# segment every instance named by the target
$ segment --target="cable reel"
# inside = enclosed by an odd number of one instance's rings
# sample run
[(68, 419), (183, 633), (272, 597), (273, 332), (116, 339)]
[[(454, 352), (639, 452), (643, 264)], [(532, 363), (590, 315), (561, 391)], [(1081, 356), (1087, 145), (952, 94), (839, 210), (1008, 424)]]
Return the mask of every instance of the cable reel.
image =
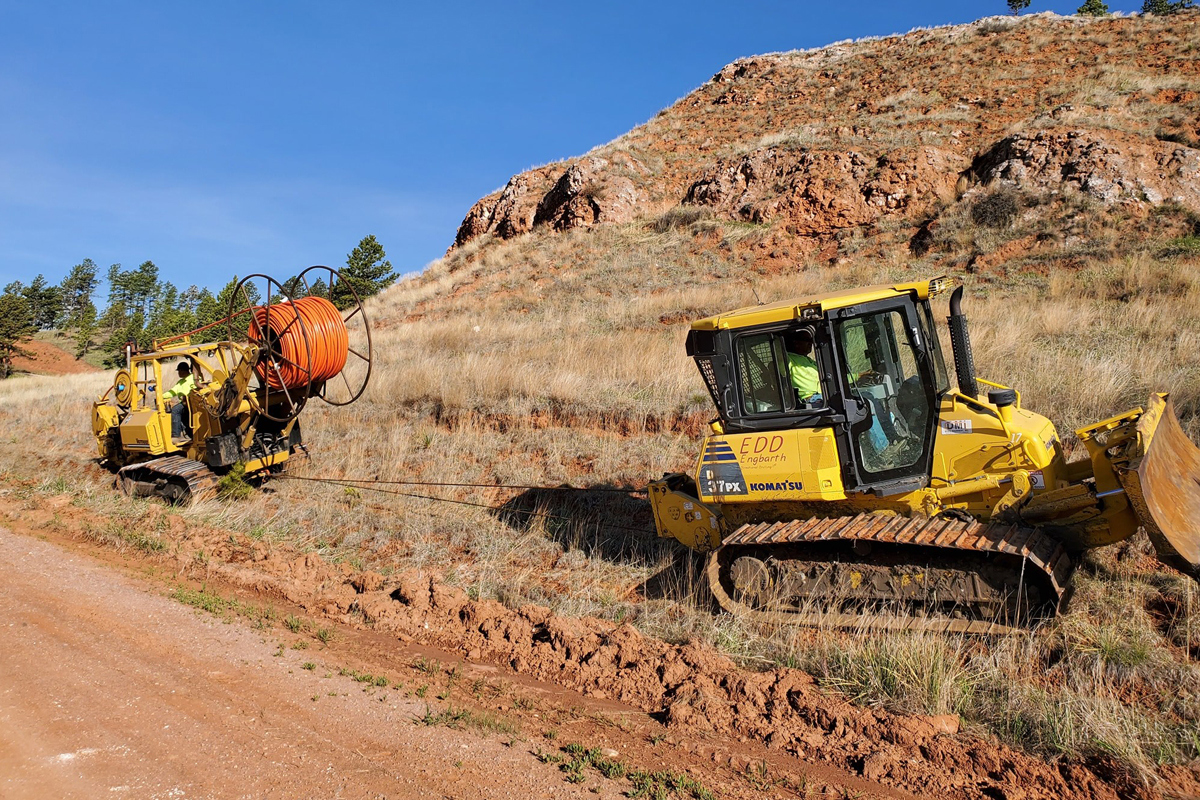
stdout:
[(339, 315), (346, 337), (346, 355), (339, 370), (328, 378), (315, 392), (321, 399), (333, 406), (344, 406), (353, 403), (364, 393), (372, 372), (372, 338), (368, 319), (361, 298), (352, 281), (333, 268), (322, 265), (315, 265), (307, 268), (289, 283), (310, 297), (323, 292)]
[(286, 422), (294, 418), (314, 394), (333, 406), (345, 406), (357, 400), (364, 392), (371, 373), (372, 347), (369, 325), (360, 297), (351, 282), (335, 269), (321, 265), (309, 267), (283, 284), (263, 274), (249, 275), (237, 284), (230, 301), (228, 321), (230, 342), (251, 344), (258, 349), (253, 369), (258, 383), (248, 398), (255, 411), (271, 421)]
[(238, 282), (231, 296), (227, 320), (228, 340), (235, 343), (252, 345), (258, 349), (253, 368), (257, 385), (246, 397), (254, 411), (270, 421), (286, 423), (298, 415), (311, 395), (313, 340), (304, 318), (278, 281), (264, 274), (251, 274)]

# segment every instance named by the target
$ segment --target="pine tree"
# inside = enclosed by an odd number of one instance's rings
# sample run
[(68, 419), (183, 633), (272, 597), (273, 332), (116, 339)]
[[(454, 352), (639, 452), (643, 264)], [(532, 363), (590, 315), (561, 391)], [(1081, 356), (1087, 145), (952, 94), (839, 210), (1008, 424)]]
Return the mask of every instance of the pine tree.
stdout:
[(1007, 6), (1014, 15), (1018, 14), (1023, 10), (1027, 8), (1031, 5), (1031, 0), (1007, 0)]
[(5, 379), (11, 375), (14, 357), (32, 357), (31, 353), (21, 347), (22, 343), (28, 341), (36, 332), (33, 313), (27, 300), (20, 294), (6, 292), (0, 296), (0, 379)]
[(62, 310), (62, 297), (58, 286), (49, 284), (43, 274), (38, 274), (32, 282), (21, 290), (21, 294), (28, 303), (30, 311), (33, 316), (33, 323), (39, 329), (50, 329), (55, 327)]
[(1195, 7), (1194, 0), (1145, 0), (1142, 9), (1142, 13), (1163, 16), (1175, 14)]
[[(215, 296), (206, 288), (201, 291), (195, 308), (194, 315), (196, 322), (196, 327), (203, 327), (215, 323), (223, 318), (228, 312), (222, 309)], [(207, 339), (220, 338), (224, 336), (224, 332), (218, 330), (209, 335)]]
[(1106, 16), (1110, 14), (1108, 6), (1103, 0), (1087, 0), (1077, 9), (1076, 14), (1080, 16), (1090, 16), (1097, 17)]
[(97, 330), (97, 314), (95, 306), (90, 301), (75, 321), (73, 326), (75, 331), (74, 338), (76, 349), (75, 355), (76, 359), (80, 359), (90, 351), (92, 344), (92, 338)]
[(353, 305), (353, 294), (350, 290), (351, 285), (361, 299), (374, 295), (394, 282), (397, 276), (386, 256), (384, 249), (374, 235), (365, 236), (347, 257), (346, 268), (340, 272), (347, 286), (341, 282), (332, 287), (330, 299), (340, 310)]
[[(235, 276), (219, 292), (212, 304), (215, 308), (214, 318), (203, 324), (227, 319), (232, 313), (233, 317), (230, 322), (219, 325), (214, 332), (214, 337), (225, 338), (232, 334), (236, 339), (240, 334), (244, 334), (251, 328), (251, 319), (245, 310), (258, 304), (261, 299), (259, 291), (251, 281), (238, 290), (239, 279)], [(271, 296), (272, 304), (279, 301), (279, 297)]]
[(307, 296), (307, 291), (303, 282), (301, 281), (299, 276), (293, 276), (282, 283), (283, 293), (290, 299), (299, 299)]
[(96, 309), (91, 298), (98, 286), (97, 265), (90, 259), (85, 259), (79, 264), (75, 265), (59, 286), (62, 301), (63, 323), (68, 329), (77, 327), (89, 309), (94, 326), (96, 315)]

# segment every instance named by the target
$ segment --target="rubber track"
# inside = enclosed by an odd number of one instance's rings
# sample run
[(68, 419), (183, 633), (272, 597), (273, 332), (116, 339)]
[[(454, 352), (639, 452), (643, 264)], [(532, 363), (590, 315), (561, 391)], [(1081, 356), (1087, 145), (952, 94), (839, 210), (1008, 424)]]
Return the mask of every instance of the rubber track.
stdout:
[[(206, 464), (177, 455), (172, 455), (123, 467), (118, 474), (118, 482), (123, 491), (130, 494), (125, 481), (154, 480), (157, 476), (182, 478), (187, 484), (191, 501), (203, 499), (215, 493), (218, 487), (219, 477)], [(139, 475), (142, 470), (147, 471)]]
[(910, 617), (887, 615), (809, 612), (757, 611), (733, 599), (720, 584), (718, 554), (730, 547), (860, 540), (893, 545), (911, 545), (957, 552), (1002, 553), (1025, 558), (1025, 571), (1033, 569), (1042, 574), (1055, 593), (1056, 604), (1060, 607), (1075, 566), (1060, 543), (1035, 529), (1011, 524), (922, 517), (887, 516), (862, 514), (854, 517), (816, 518), (775, 523), (756, 523), (743, 525), (724, 539), (720, 548), (709, 555), (707, 569), (710, 588), (722, 607), (727, 611), (765, 622), (856, 628), (895, 629), (943, 632), (994, 634), (1015, 632), (1020, 629), (1005, 624), (980, 620)]

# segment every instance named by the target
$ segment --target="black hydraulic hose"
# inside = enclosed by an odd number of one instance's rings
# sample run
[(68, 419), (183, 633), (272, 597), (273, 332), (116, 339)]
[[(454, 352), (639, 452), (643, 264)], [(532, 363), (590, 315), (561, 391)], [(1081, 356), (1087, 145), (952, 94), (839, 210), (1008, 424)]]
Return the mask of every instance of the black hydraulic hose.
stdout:
[(961, 312), (961, 303), (964, 287), (960, 285), (953, 292), (950, 299), (950, 315), (947, 320), (949, 329), (959, 388), (962, 393), (973, 398), (978, 397), (978, 387), (972, 349), (968, 329), (966, 316)]

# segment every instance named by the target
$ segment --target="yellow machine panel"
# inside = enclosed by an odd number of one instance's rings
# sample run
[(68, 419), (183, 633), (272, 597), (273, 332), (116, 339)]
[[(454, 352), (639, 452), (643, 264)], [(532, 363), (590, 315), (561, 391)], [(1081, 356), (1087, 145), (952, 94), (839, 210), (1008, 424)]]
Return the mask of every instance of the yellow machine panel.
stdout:
[(832, 428), (813, 428), (754, 433), (710, 436), (704, 443), (696, 474), (700, 497), (704, 502), (725, 503), (775, 501), (845, 500), (841, 476), (841, 466)]
[(143, 451), (156, 455), (167, 452), (166, 443), (170, 441), (169, 437), (171, 421), (170, 416), (150, 409), (142, 409), (129, 413), (120, 427), (122, 444), (126, 449)]

